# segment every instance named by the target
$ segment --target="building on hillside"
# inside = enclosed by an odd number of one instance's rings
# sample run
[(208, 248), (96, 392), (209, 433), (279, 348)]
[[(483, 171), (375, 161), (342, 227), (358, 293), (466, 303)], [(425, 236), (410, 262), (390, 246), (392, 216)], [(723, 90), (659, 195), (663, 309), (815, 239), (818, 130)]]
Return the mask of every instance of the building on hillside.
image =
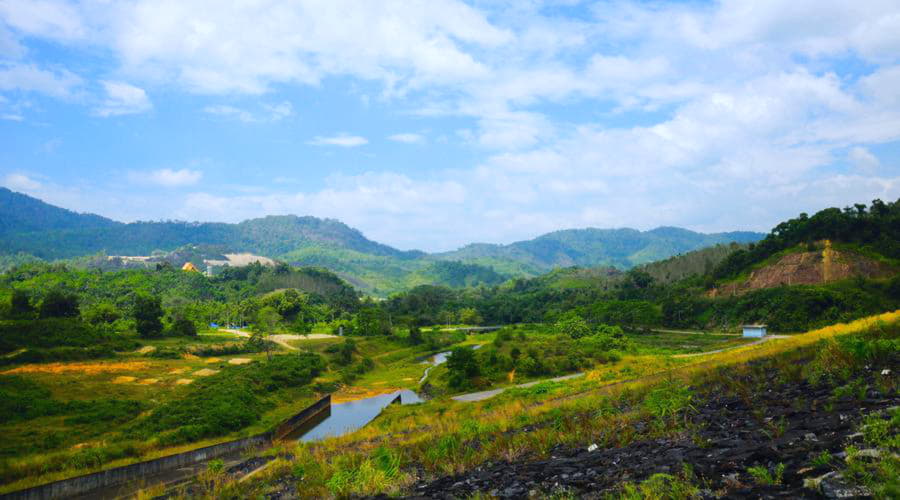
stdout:
[(748, 324), (746, 325), (742, 325), (743, 337), (748, 338), (760, 338), (764, 337), (767, 333), (767, 325), (763, 324)]
[(196, 272), (200, 272), (199, 271), (196, 266), (192, 263), (188, 262), (183, 265), (181, 269), (184, 271)]

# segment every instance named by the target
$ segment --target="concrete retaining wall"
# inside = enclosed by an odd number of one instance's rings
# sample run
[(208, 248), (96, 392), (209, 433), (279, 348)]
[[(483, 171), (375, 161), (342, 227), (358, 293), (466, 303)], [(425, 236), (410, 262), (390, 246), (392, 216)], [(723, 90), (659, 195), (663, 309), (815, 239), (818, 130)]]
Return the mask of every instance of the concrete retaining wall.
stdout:
[(205, 461), (234, 452), (252, 448), (258, 448), (271, 444), (274, 437), (286, 434), (316, 414), (331, 405), (330, 394), (318, 401), (282, 423), (274, 431), (146, 461), (61, 480), (0, 496), (0, 499), (31, 500), (48, 500), (89, 494), (93, 490), (118, 486), (170, 470)]
[(325, 409), (331, 407), (331, 394), (324, 397), (317, 402), (285, 421), (280, 425), (276, 429), (273, 434), (273, 440), (280, 440), (285, 436), (289, 434)]

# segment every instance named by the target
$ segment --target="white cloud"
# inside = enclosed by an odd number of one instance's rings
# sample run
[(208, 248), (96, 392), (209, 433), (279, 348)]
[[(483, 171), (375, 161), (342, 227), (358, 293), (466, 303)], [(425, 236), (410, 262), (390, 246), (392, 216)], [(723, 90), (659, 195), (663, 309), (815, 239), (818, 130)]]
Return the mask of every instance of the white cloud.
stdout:
[(257, 120), (253, 114), (245, 110), (229, 105), (211, 105), (213, 106), (208, 106), (203, 109), (205, 113), (223, 116), (233, 117), (241, 121), (248, 123), (256, 122)]
[(41, 183), (31, 178), (24, 174), (16, 173), (6, 174), (3, 180), (3, 185), (12, 190), (29, 192), (37, 190), (42, 187)]
[(860, 170), (867, 172), (873, 172), (880, 166), (880, 162), (878, 158), (868, 150), (866, 148), (857, 146), (850, 149), (847, 156), (849, 161)]
[(272, 3), (225, 3), (213, 1), (144, 0), (114, 8), (111, 42), (128, 72), (135, 75), (176, 81), (197, 92), (208, 93), (240, 92), (261, 93), (277, 83), (315, 84), (330, 75), (347, 74), (394, 84), (415, 85), (428, 82), (466, 79), (485, 74), (486, 68), (465, 51), (464, 45), (493, 46), (512, 40), (510, 34), (489, 24), (483, 13), (460, 2), (451, 0), (364, 2), (347, 1)]
[(394, 134), (388, 137), (389, 140), (402, 143), (411, 144), (416, 144), (424, 142), (425, 138), (423, 135), (416, 133), (397, 133), (399, 134)]
[(152, 104), (143, 89), (123, 82), (109, 81), (103, 81), (102, 83), (107, 97), (95, 111), (96, 115), (104, 117), (142, 113), (152, 109)]
[(131, 181), (137, 183), (148, 183), (164, 187), (184, 187), (197, 184), (203, 176), (202, 172), (197, 170), (185, 169), (174, 170), (166, 168), (147, 172), (132, 172), (128, 175)]
[(369, 142), (366, 138), (359, 136), (344, 134), (343, 133), (333, 136), (317, 136), (307, 143), (309, 144), (319, 146), (333, 146), (344, 147), (346, 148), (363, 146)]
[(283, 101), (276, 104), (264, 104), (263, 107), (269, 114), (270, 120), (277, 121), (292, 116), (294, 112), (292, 104), (288, 101)]
[(36, 0), (6, 0), (0, 3), (0, 18), (11, 26), (30, 35), (63, 40), (72, 40), (81, 38), (86, 35), (86, 29), (82, 23), (81, 12), (75, 7), (64, 1)]
[[(384, 172), (346, 178), (314, 191), (282, 193), (288, 180), (308, 182), (307, 172), (288, 172), (268, 188), (192, 193), (176, 212), (158, 215), (232, 220), (269, 213), (304, 213), (341, 218), (376, 238), (407, 247), (446, 248), (472, 240), (511, 241), (561, 227), (686, 225), (696, 229), (764, 229), (801, 211), (900, 195), (900, 172), (893, 149), (878, 146), (900, 141), (900, 5), (894, 0), (849, 3), (842, 0), (726, 0), (711, 3), (605, 2), (586, 7), (587, 15), (571, 16), (542, 2), (489, 3), (448, 0), (364, 2), (243, 2), (139, 0), (130, 3), (79, 3), (70, 19), (60, 19), (61, 8), (42, 16), (5, 15), (8, 37), (0, 30), (0, 53), (10, 53), (0, 68), (0, 90), (23, 90), (70, 98), (81, 85), (79, 77), (58, 68), (28, 62), (22, 35), (68, 41), (67, 48), (93, 44), (115, 55), (113, 74), (143, 86), (226, 96), (203, 111), (245, 122), (272, 123), (294, 115), (291, 102), (278, 102), (301, 86), (321, 95), (351, 87), (349, 101), (367, 100), (367, 112), (406, 113), (428, 123), (398, 130), (428, 130), (435, 143), (457, 131), (476, 159), (444, 171), (434, 171), (425, 155), (416, 177)], [(365, 136), (319, 135), (308, 144), (347, 147), (367, 145)], [(417, 133), (370, 132), (391, 141), (415, 143), (426, 139)], [(264, 94), (249, 105), (245, 94)], [(372, 161), (370, 168), (393, 168)]]
[(40, 68), (34, 64), (16, 63), (0, 63), (0, 91), (9, 91), (13, 90), (37, 92), (60, 98), (70, 97), (74, 89), (82, 83), (81, 78), (66, 70), (53, 71)]
[(254, 113), (245, 109), (227, 105), (214, 105), (205, 107), (203, 111), (209, 114), (232, 117), (246, 123), (276, 122), (293, 115), (293, 107), (291, 103), (286, 101), (275, 104), (262, 104), (260, 113)]

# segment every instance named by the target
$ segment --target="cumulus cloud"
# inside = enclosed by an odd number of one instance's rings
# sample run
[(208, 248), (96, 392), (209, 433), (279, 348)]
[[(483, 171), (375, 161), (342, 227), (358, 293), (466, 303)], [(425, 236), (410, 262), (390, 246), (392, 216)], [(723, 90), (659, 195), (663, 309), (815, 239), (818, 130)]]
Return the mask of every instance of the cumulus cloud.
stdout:
[(11, 27), (31, 35), (62, 40), (72, 40), (83, 38), (86, 34), (86, 29), (82, 21), (81, 12), (75, 7), (64, 1), (42, 0), (8, 0), (0, 3), (0, 18)]
[(134, 183), (147, 183), (169, 188), (190, 186), (198, 183), (204, 175), (200, 170), (182, 169), (176, 170), (165, 168), (157, 170), (145, 172), (130, 172), (129, 177)]
[(111, 81), (101, 81), (106, 97), (98, 108), (95, 109), (95, 114), (104, 117), (143, 113), (152, 109), (152, 104), (143, 89), (123, 82)]
[(347, 148), (363, 146), (369, 142), (366, 138), (359, 136), (341, 133), (333, 136), (317, 136), (308, 142), (308, 144), (319, 146), (335, 146)]
[[(294, 115), (292, 104), (281, 100), (300, 85), (304, 92), (326, 92), (337, 79), (390, 111), (405, 112), (428, 124), (390, 124), (400, 130), (428, 130), (436, 144), (442, 137), (462, 138), (463, 159), (451, 169), (434, 171), (427, 156), (420, 159), (422, 166), (370, 164), (364, 168), (383, 171), (330, 183), (324, 188), (285, 193), (278, 182), (255, 193), (206, 191), (187, 194), (176, 214), (186, 218), (229, 218), (291, 212), (342, 218), (385, 241), (407, 247), (446, 248), (472, 240), (509, 241), (564, 227), (681, 225), (703, 230), (764, 229), (798, 212), (874, 199), (900, 197), (900, 171), (892, 145), (900, 141), (900, 3), (890, 0), (850, 3), (840, 0), (730, 0), (703, 4), (624, 1), (573, 6), (569, 9), (547, 9), (543, 2), (519, 2), (515, 6), (450, 0), (363, 2), (226, 3), (211, 1), (139, 0), (102, 6), (42, 1), (32, 17), (20, 9), (26, 2), (2, 2), (7, 35), (0, 31), (0, 49), (11, 54), (0, 67), (0, 89), (71, 97), (82, 84), (74, 73), (28, 60), (22, 36), (97, 45), (114, 55), (115, 74), (150, 89), (159, 86), (195, 94), (220, 95), (221, 103), (201, 108), (205, 113), (250, 123), (273, 123)], [(358, 147), (369, 143), (364, 136), (345, 134), (315, 136), (308, 145)], [(421, 134), (380, 131), (377, 135), (402, 144), (425, 141)], [(307, 181), (306, 172), (284, 171), (280, 177)]]

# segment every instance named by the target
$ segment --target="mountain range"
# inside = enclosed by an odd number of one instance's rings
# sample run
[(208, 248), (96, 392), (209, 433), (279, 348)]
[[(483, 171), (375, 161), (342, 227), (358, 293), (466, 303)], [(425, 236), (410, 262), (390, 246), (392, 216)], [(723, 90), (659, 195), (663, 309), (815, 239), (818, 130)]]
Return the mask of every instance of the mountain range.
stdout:
[(250, 252), (298, 265), (315, 265), (333, 270), (364, 291), (380, 295), (421, 284), (445, 284), (451, 286), (494, 285), (512, 277), (533, 276), (561, 267), (613, 267), (624, 269), (705, 247), (728, 242), (749, 243), (761, 239), (764, 234), (751, 232), (700, 233), (676, 227), (661, 227), (647, 231), (631, 229), (570, 229), (552, 232), (533, 239), (507, 244), (474, 243), (453, 251), (429, 254), (418, 250), (403, 251), (368, 239), (359, 231), (337, 220), (295, 215), (262, 217), (234, 224), (169, 221), (123, 223), (93, 214), (82, 214), (54, 206), (27, 195), (0, 188), (0, 255), (29, 255), (48, 260), (66, 259), (101, 253), (109, 255), (148, 255), (156, 251), (171, 251), (187, 245), (213, 245), (236, 252)]

